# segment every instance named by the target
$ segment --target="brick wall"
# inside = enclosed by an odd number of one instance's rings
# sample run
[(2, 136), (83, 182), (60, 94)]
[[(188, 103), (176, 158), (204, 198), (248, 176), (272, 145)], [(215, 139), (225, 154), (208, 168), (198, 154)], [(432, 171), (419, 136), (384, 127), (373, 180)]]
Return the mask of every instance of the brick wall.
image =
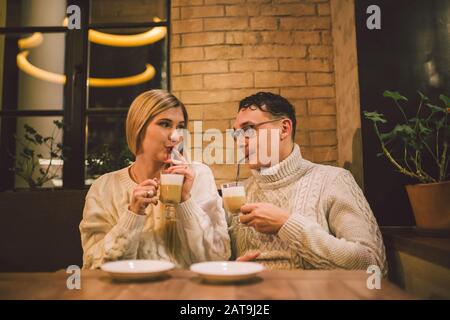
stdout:
[[(256, 1), (246, 0), (173, 0), (171, 12), (172, 27), (171, 66), (172, 91), (186, 104), (191, 120), (203, 120), (203, 129), (214, 127), (223, 130), (231, 127), (237, 111), (238, 101), (251, 94), (261, 91), (269, 91), (280, 94), (289, 99), (296, 109), (298, 120), (296, 140), (301, 146), (304, 157), (315, 162), (335, 165), (338, 159), (337, 150), (336, 115), (330, 9), (329, 0), (262, 0)], [(212, 165), (218, 183), (230, 179), (235, 175), (236, 165)], [(244, 170), (243, 176), (249, 175), (248, 170)]]

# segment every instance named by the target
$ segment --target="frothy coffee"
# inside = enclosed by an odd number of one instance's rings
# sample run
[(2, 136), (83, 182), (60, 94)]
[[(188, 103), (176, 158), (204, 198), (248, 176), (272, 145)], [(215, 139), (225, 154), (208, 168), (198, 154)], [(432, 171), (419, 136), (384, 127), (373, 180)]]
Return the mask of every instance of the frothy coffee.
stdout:
[(245, 191), (244, 186), (233, 186), (225, 188), (224, 189), (223, 187), (222, 192), (225, 208), (230, 212), (236, 214), (240, 212), (240, 210), (241, 206), (245, 204), (246, 200)]
[(160, 189), (161, 187), (160, 197), (162, 202), (166, 204), (179, 204), (181, 201), (181, 196), (182, 188), (184, 177), (183, 175), (173, 174), (161, 174), (161, 184)]

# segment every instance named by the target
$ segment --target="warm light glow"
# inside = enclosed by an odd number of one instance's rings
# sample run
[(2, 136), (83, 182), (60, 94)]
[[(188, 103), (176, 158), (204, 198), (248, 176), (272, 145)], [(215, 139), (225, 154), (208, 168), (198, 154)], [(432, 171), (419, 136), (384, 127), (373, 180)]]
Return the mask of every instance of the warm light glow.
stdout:
[[(133, 47), (147, 45), (154, 43), (162, 39), (166, 36), (167, 31), (167, 27), (155, 27), (142, 33), (131, 35), (116, 35), (102, 32), (98, 31), (92, 29), (88, 31), (88, 35), (89, 41), (95, 43), (107, 46), (124, 47)], [(68, 21), (66, 17), (63, 22), (63, 26), (67, 26)], [(156, 22), (162, 21), (158, 18), (154, 18), (153, 21)]]
[[(155, 27), (143, 33), (132, 35), (115, 35), (101, 32), (94, 30), (89, 30), (89, 41), (103, 45), (121, 47), (130, 47), (147, 45), (158, 41), (165, 37), (167, 32), (166, 27)], [(155, 68), (151, 64), (146, 64), (146, 69), (141, 73), (133, 76), (118, 78), (89, 78), (87, 82), (88, 86), (93, 87), (117, 87), (135, 85), (151, 80), (155, 76), (156, 72)], [(31, 64), (27, 59), (30, 51), (22, 51), (17, 56), (17, 64), (20, 70), (31, 76), (44, 81), (64, 85), (66, 82), (66, 76), (41, 69)], [(18, 40), (18, 45), (20, 49), (27, 49), (36, 47), (42, 44), (43, 40), (43, 36), (41, 32), (37, 32), (28, 37)], [(67, 26), (68, 20), (66, 17), (63, 22), (63, 26)], [(154, 22), (159, 22), (160, 18), (154, 18)]]
[(21, 70), (27, 74), (36, 78), (53, 83), (60, 84), (65, 84), (67, 76), (43, 70), (33, 65), (27, 60), (27, 56), (29, 55), (29, 51), (24, 51), (17, 54), (17, 64), (20, 70)]
[(36, 47), (42, 44), (43, 40), (43, 38), (42, 33), (38, 32), (34, 33), (31, 36), (24, 38), (18, 40), (18, 45), (20, 49), (27, 49)]
[[(156, 70), (150, 64), (146, 64), (146, 68), (144, 72), (134, 76), (119, 78), (89, 78), (88, 82), (88, 86), (95, 87), (115, 87), (135, 85), (148, 81), (154, 77)], [(58, 84), (66, 84), (66, 77), (67, 76), (43, 70), (33, 65), (26, 59), (29, 54), (29, 51), (23, 51), (17, 55), (17, 64), (20, 70), (21, 70), (27, 74), (41, 80)]]
[(118, 78), (89, 78), (88, 82), (88, 86), (93, 87), (115, 87), (135, 85), (143, 83), (153, 78), (156, 72), (153, 66), (149, 64), (146, 64), (146, 70), (140, 74), (128, 77)]

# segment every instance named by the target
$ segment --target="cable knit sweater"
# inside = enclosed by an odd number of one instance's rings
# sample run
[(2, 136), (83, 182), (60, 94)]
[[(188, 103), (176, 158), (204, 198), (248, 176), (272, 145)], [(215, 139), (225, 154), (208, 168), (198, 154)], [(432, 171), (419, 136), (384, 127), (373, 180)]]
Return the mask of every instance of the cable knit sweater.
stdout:
[(231, 218), (231, 233), (234, 255), (240, 256), (251, 250), (258, 250), (263, 253), (256, 259), (271, 269), (291, 269), (295, 268), (312, 269), (365, 269), (370, 265), (378, 265), (385, 276), (387, 269), (383, 241), (376, 221), (365, 197), (349, 171), (331, 166), (315, 164), (302, 158), (299, 146), (295, 145), (293, 151), (285, 160), (274, 166), (260, 171), (252, 170), (252, 175), (246, 182), (247, 202), (268, 202), (285, 209), (290, 213), (290, 217), (276, 235), (263, 234), (239, 223), (236, 215)]
[(186, 267), (195, 262), (211, 260), (228, 260), (230, 256), (230, 242), (225, 215), (222, 205), (222, 200), (218, 194), (211, 170), (205, 164), (195, 163), (191, 165), (196, 175), (191, 192), (191, 198), (177, 206), (177, 225), (178, 243), (177, 254), (173, 259), (169, 254), (165, 243), (164, 230), (162, 223), (164, 217), (161, 203), (147, 206), (146, 215), (138, 215), (128, 210), (132, 192), (136, 184), (129, 176), (128, 167), (99, 177), (92, 185), (87, 195), (80, 228), (83, 251), (83, 268), (99, 268), (103, 262), (127, 259), (143, 259), (170, 260), (180, 267)]

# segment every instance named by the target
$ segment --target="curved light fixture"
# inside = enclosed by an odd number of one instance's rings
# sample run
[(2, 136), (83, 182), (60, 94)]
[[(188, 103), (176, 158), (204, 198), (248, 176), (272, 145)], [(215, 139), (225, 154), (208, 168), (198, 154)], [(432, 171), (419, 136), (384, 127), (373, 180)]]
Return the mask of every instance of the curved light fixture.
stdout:
[[(142, 33), (131, 35), (118, 35), (107, 33), (102, 32), (91, 29), (88, 32), (88, 37), (90, 42), (96, 43), (102, 45), (108, 46), (123, 47), (133, 47), (146, 45), (154, 43), (162, 39), (166, 36), (167, 31), (167, 27), (155, 27)], [(66, 17), (63, 22), (63, 26), (68, 26), (68, 18)], [(153, 21), (156, 22), (162, 21), (158, 18), (154, 18)]]
[[(155, 27), (143, 33), (132, 35), (117, 35), (105, 33), (94, 30), (89, 30), (89, 41), (103, 45), (121, 47), (131, 47), (147, 45), (158, 41), (165, 37), (167, 32), (166, 27)], [(151, 64), (146, 64), (145, 69), (142, 73), (128, 77), (116, 78), (88, 78), (87, 85), (91, 87), (117, 87), (135, 85), (148, 81), (154, 77), (156, 73), (155, 69)], [(30, 52), (26, 50), (17, 54), (17, 64), (20, 70), (33, 77), (49, 82), (64, 85), (66, 82), (66, 75), (55, 73), (44, 70), (33, 65), (27, 59)], [(31, 36), (17, 40), (20, 49), (27, 49), (36, 47), (42, 44), (43, 40), (42, 32), (35, 32)], [(66, 17), (62, 25), (67, 26), (68, 21)], [(161, 20), (154, 17), (155, 23)]]
[(41, 69), (33, 65), (27, 60), (27, 56), (29, 55), (29, 51), (24, 51), (17, 54), (17, 59), (16, 59), (18, 67), (24, 72), (29, 75), (39, 79), (53, 83), (60, 84), (66, 84), (66, 76)]
[[(156, 71), (152, 65), (146, 63), (146, 67), (145, 71), (137, 75), (119, 78), (88, 78), (88, 86), (93, 87), (117, 87), (135, 85), (146, 82), (153, 78), (156, 73)], [(29, 54), (29, 51), (22, 51), (17, 56), (17, 64), (20, 69), (27, 74), (41, 80), (58, 84), (66, 84), (66, 76), (64, 75), (51, 72), (41, 69), (33, 65), (26, 59)]]
[(153, 78), (156, 73), (155, 69), (151, 64), (146, 64), (145, 67), (146, 67), (145, 71), (137, 75), (127, 77), (117, 78), (88, 78), (88, 86), (93, 87), (117, 87), (135, 85), (143, 83)]
[(42, 44), (43, 40), (43, 38), (42, 33), (38, 32), (36, 32), (31, 35), (31, 36), (24, 38), (18, 40), (18, 45), (20, 49), (24, 49), (33, 48), (38, 46)]

